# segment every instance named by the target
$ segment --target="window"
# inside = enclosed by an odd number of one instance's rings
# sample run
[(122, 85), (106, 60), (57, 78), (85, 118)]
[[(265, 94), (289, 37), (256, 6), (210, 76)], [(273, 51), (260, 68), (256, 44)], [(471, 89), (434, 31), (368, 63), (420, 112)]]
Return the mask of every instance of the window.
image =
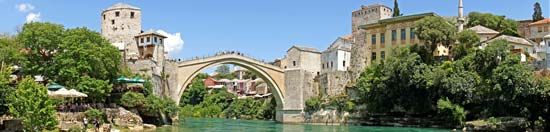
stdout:
[(376, 35), (372, 34), (374, 35), (371, 35), (371, 42), (373, 45), (376, 44)]
[(343, 67), (347, 66), (346, 65), (346, 61), (343, 61)]
[(130, 13), (130, 18), (134, 18), (135, 13), (133, 12)]
[(296, 61), (293, 61), (293, 66), (296, 66)]
[(153, 39), (156, 44), (157, 41), (157, 37), (154, 37)]
[(115, 12), (115, 16), (118, 17), (120, 16), (120, 12), (116, 11), (118, 12)]
[(141, 38), (140, 42), (143, 43), (144, 43), (144, 38)]
[(538, 26), (538, 31), (539, 33), (543, 31), (543, 27), (542, 26)]
[(391, 33), (392, 37), (392, 41), (396, 41), (396, 37), (397, 33), (396, 30), (392, 30), (392, 35)]
[(385, 59), (385, 51), (381, 51), (381, 58), (382, 60)]
[(410, 28), (410, 39), (415, 39), (415, 33), (413, 28)]
[(406, 30), (405, 29), (401, 29), (401, 40), (405, 40), (406, 38)]
[(114, 26), (115, 23), (115, 20), (111, 20), (111, 22)]
[(333, 62), (331, 60), (330, 65), (331, 69), (333, 66)]
[(376, 52), (373, 52), (372, 55), (372, 57), (371, 57), (373, 61), (376, 60)]
[(381, 33), (380, 36), (380, 43), (383, 44), (385, 43), (385, 33)]
[(103, 18), (104, 21), (106, 19), (106, 15), (104, 13)]
[(322, 63), (322, 69), (326, 68), (325, 67), (324, 63), (323, 65)]
[(147, 39), (147, 42), (150, 42), (150, 37), (145, 38)]
[(160, 39), (160, 43), (163, 44), (163, 39)]

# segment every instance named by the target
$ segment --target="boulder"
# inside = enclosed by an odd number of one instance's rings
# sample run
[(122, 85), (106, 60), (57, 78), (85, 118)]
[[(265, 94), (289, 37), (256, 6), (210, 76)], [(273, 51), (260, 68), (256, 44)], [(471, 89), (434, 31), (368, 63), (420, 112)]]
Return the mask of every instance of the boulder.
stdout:
[(143, 131), (144, 129), (143, 125), (135, 125), (137, 126), (128, 127), (129, 131)]
[(120, 127), (124, 127), (128, 128), (132, 127), (141, 126), (143, 125), (143, 121), (141, 117), (138, 115), (121, 107), (117, 109), (111, 108), (106, 108), (105, 111), (107, 118), (107, 119), (115, 125)]
[(143, 124), (143, 128), (146, 129), (156, 129), (156, 126), (151, 124)]

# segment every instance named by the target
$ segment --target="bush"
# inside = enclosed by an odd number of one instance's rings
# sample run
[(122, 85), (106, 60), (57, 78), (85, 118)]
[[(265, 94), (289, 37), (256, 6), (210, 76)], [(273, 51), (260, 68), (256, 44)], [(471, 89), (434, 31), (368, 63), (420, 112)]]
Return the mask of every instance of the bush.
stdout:
[(121, 97), (120, 102), (120, 104), (125, 107), (130, 108), (139, 107), (143, 106), (143, 105), (145, 101), (145, 97), (144, 95), (140, 93), (131, 92), (127, 92)]
[(319, 97), (313, 97), (311, 98), (307, 100), (306, 99), (305, 105), (306, 103), (306, 111), (309, 112), (313, 112), (317, 111), (321, 109), (321, 98)]
[(90, 109), (86, 111), (85, 110), (85, 114), (87, 118), (91, 121), (95, 119), (99, 121), (101, 123), (103, 123), (104, 122), (106, 118), (105, 119), (105, 114), (99, 110), (97, 109)]
[(150, 95), (145, 98), (145, 100), (143, 112), (147, 115), (155, 117), (160, 117), (161, 115), (159, 114), (167, 114), (168, 116), (172, 116), (176, 114), (177, 114), (178, 108), (174, 101), (170, 99), (165, 97), (161, 97), (154, 95)]
[(451, 125), (453, 126), (462, 125), (465, 119), (465, 116), (466, 114), (464, 110), (460, 105), (454, 104), (447, 99), (439, 99), (437, 103), (438, 113), (443, 119)]

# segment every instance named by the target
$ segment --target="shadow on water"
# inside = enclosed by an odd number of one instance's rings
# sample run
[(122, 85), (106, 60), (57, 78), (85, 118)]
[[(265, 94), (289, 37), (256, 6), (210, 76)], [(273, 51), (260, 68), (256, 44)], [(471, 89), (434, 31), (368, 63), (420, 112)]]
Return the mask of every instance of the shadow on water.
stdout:
[(319, 125), (297, 124), (285, 124), (277, 123), (273, 121), (251, 120), (235, 120), (229, 119), (207, 118), (187, 118), (181, 121), (177, 126), (162, 127), (155, 130), (161, 132), (448, 132), (449, 130), (440, 129), (424, 128), (416, 128), (394, 127), (385, 127), (363, 126), (331, 126)]

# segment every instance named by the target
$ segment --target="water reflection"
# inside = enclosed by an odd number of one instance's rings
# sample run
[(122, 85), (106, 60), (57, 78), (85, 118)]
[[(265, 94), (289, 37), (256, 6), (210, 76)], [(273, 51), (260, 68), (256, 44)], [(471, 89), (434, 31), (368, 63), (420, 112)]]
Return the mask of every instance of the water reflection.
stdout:
[(318, 125), (296, 124), (282, 124), (271, 121), (247, 120), (216, 119), (192, 118), (187, 118), (181, 121), (178, 126), (173, 126), (157, 128), (157, 132), (448, 132), (449, 130), (438, 129), (424, 128), (412, 128), (390, 127), (382, 127), (360, 126), (332, 126)]

